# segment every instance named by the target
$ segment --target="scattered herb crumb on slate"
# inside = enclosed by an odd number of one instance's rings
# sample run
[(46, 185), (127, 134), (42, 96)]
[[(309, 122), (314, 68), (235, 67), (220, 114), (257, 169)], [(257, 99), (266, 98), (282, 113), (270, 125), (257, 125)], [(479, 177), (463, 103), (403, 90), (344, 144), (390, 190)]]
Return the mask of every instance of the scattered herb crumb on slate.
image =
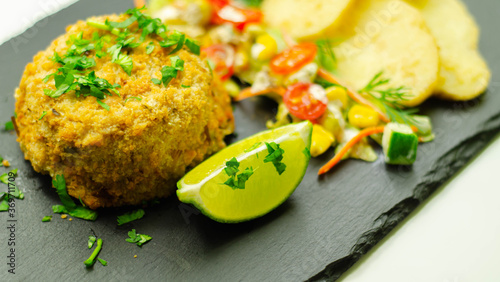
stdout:
[(136, 220), (140, 219), (145, 215), (145, 211), (142, 209), (140, 209), (129, 212), (117, 217), (117, 221), (119, 226), (130, 222)]

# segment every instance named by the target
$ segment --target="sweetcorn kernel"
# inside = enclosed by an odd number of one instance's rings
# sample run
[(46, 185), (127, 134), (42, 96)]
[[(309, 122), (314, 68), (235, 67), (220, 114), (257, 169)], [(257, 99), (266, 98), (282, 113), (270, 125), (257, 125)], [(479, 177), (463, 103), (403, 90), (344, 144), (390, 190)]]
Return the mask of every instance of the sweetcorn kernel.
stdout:
[(348, 104), (348, 100), (347, 91), (342, 87), (337, 86), (333, 86), (326, 89), (326, 95), (329, 101), (339, 100), (342, 104), (342, 108), (346, 108)]
[(328, 131), (320, 125), (319, 124), (315, 124), (314, 126), (313, 124), (313, 130), (311, 140), (311, 151), (310, 149), (311, 156), (315, 157), (320, 155), (327, 151), (331, 145), (332, 145), (335, 140), (333, 134)]
[(379, 125), (379, 117), (376, 111), (369, 107), (358, 104), (354, 106), (349, 110), (348, 115), (348, 119), (350, 124), (356, 127), (361, 128), (365, 128)]
[(256, 42), (252, 47), (252, 57), (258, 60), (263, 61), (271, 59), (272, 57), (276, 55), (278, 46), (274, 38), (268, 34), (262, 34), (257, 37)]

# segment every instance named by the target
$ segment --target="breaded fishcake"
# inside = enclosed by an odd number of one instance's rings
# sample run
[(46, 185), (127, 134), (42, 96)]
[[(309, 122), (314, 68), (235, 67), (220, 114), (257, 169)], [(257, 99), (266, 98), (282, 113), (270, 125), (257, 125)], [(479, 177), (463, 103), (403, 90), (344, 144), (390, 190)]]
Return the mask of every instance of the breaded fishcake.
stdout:
[[(43, 94), (45, 89), (55, 89), (53, 78), (44, 84), (42, 79), (62, 66), (48, 59), (56, 52), (61, 55), (67, 53), (69, 36), (83, 32), (83, 39), (90, 39), (95, 31), (101, 36), (110, 33), (87, 25), (84, 20), (67, 27), (67, 33), (59, 37), (44, 51), (39, 52), (26, 67), (19, 86), (15, 93), (16, 105), (18, 140), (26, 159), (30, 160), (35, 170), (53, 176), (63, 174), (66, 178), (68, 193), (72, 196), (80, 199), (90, 208), (133, 205), (158, 197), (166, 197), (174, 191), (176, 182), (186, 171), (225, 146), (224, 137), (233, 132), (234, 124), (230, 100), (226, 92), (221, 90), (204, 61), (184, 48), (175, 54), (185, 61), (184, 70), (166, 86), (153, 84), (150, 79), (162, 77), (160, 70), (163, 66), (170, 65), (170, 48), (161, 48), (156, 41), (152, 54), (146, 54), (146, 47), (151, 40), (146, 39), (141, 45), (127, 51), (134, 64), (130, 77), (119, 65), (112, 62), (110, 56), (95, 58), (96, 66), (92, 68), (99, 77), (122, 86), (118, 90), (120, 95), (108, 96), (103, 102), (110, 106), (109, 112), (99, 105), (93, 96), (77, 98), (73, 90), (56, 99)], [(112, 15), (92, 18), (96, 21), (122, 21), (129, 17)], [(47, 115), (39, 120), (45, 110)], [(141, 99), (127, 99), (135, 96)]]

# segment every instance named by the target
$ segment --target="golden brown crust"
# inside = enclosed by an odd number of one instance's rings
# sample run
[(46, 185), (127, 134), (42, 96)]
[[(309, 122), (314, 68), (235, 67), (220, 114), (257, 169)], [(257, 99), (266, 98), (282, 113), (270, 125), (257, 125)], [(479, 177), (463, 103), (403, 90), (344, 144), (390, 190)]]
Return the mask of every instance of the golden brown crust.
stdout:
[[(64, 174), (69, 194), (81, 200), (91, 208), (139, 204), (145, 200), (167, 196), (174, 191), (175, 183), (185, 172), (187, 168), (195, 166), (207, 156), (226, 146), (222, 138), (233, 131), (234, 123), (228, 95), (215, 86), (210, 71), (200, 58), (184, 49), (176, 53), (185, 63), (185, 68), (167, 87), (152, 84), (151, 77), (161, 78), (161, 67), (170, 64), (169, 49), (160, 48), (157, 42), (153, 54), (147, 55), (145, 49), (149, 40), (130, 51), (129, 55), (135, 64), (130, 77), (119, 66), (110, 61), (110, 57), (96, 58), (95, 75), (108, 80), (111, 84), (120, 83), (120, 97), (113, 95), (103, 101), (112, 108), (109, 112), (98, 105), (94, 96), (76, 98), (74, 92), (69, 92), (56, 99), (44, 95), (43, 88), (55, 89), (53, 80), (43, 84), (42, 79), (60, 67), (48, 58), (56, 51), (63, 55), (68, 47), (66, 42), (71, 36), (83, 31), (83, 38), (89, 39), (95, 31), (102, 35), (103, 31), (87, 26), (83, 20), (67, 28), (67, 33), (59, 37), (44, 51), (39, 52), (27, 66), (15, 95), (16, 99), (17, 126), (19, 130), (18, 141), (25, 155), (36, 171), (52, 175)], [(101, 22), (108, 18), (113, 21), (123, 21), (125, 16), (94, 17)], [(125, 104), (125, 98), (132, 97), (142, 97), (141, 102), (130, 98)], [(48, 112), (44, 119), (38, 120), (44, 110)], [(184, 89), (180, 84), (192, 86)]]

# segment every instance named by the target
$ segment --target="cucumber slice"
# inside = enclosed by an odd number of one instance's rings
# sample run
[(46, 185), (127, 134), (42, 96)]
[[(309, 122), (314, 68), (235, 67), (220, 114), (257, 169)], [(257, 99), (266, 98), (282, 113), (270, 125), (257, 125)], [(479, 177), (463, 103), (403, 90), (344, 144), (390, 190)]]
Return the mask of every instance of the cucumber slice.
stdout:
[(413, 131), (410, 126), (397, 123), (390, 123), (386, 125), (383, 135), (382, 144), (384, 154), (385, 162), (394, 165), (410, 165), (414, 163), (417, 155), (418, 139), (417, 135)]

